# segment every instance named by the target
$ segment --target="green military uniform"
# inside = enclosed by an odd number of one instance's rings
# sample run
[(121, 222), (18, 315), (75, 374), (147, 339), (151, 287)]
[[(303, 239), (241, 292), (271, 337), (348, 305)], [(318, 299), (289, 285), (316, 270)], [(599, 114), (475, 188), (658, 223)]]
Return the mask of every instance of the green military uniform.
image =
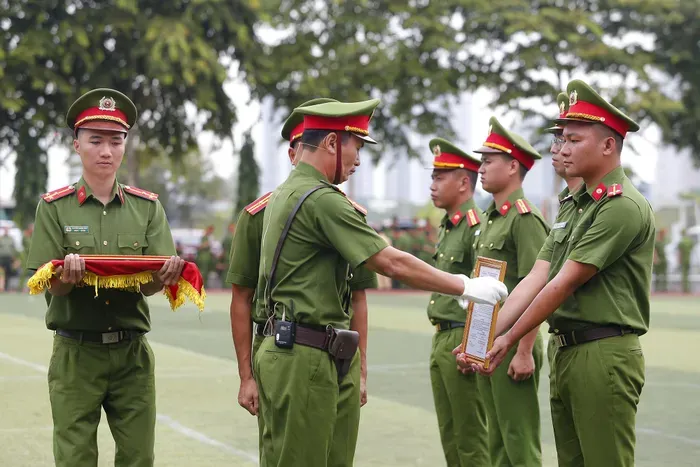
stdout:
[[(634, 458), (636, 410), (644, 382), (644, 360), (638, 336), (647, 332), (649, 324), (649, 295), (655, 234), (654, 217), (650, 205), (625, 175), (620, 166), (605, 176), (598, 186), (583, 186), (566, 202), (567, 210), (561, 212), (538, 257), (550, 263), (549, 281), (557, 275), (567, 260), (593, 265), (599, 272), (575, 291), (548, 319), (553, 338), (550, 343), (552, 368), (550, 376), (550, 400), (559, 466), (634, 466)], [(640, 128), (621, 112), (606, 102), (585, 83), (576, 80), (569, 83), (568, 90), (572, 104), (564, 122), (572, 121), (602, 122), (623, 136), (628, 131), (635, 131)], [(605, 326), (620, 331), (609, 337), (596, 340), (583, 339), (584, 335)], [(575, 104), (584, 103), (585, 113)]]
[(202, 240), (198, 248), (195, 261), (203, 277), (203, 285), (207, 288), (210, 273), (214, 270), (215, 264), (215, 260), (208, 238), (206, 237), (202, 239)]
[(689, 278), (691, 265), (691, 257), (694, 243), (691, 237), (684, 233), (678, 245), (678, 254), (681, 273), (682, 291), (687, 294), (691, 291)]
[[(267, 193), (246, 207), (239, 216), (236, 232), (230, 251), (230, 263), (225, 282), (249, 288), (256, 289), (260, 262), (260, 252), (263, 230), (264, 211), (269, 201), (271, 193)], [(338, 421), (335, 428), (328, 466), (351, 465), (357, 440), (357, 429), (360, 413), (360, 358), (359, 353), (351, 364), (349, 375), (339, 385)], [(356, 291), (377, 288), (378, 283), (376, 274), (364, 267), (360, 267), (352, 273), (349, 281), (350, 289)], [(263, 331), (267, 318), (265, 310), (257, 307), (257, 289), (252, 319), (255, 324), (252, 353), (253, 360), (263, 340)], [(299, 114), (292, 113), (283, 127), (282, 136), (293, 144), (301, 135), (294, 131), (304, 120)], [(262, 416), (258, 418), (259, 434), (259, 448), (262, 452), (264, 429), (264, 421)], [(306, 102), (300, 107), (335, 101), (322, 98)], [(364, 217), (364, 209), (353, 203)], [(352, 318), (352, 308), (349, 316)]]
[(655, 278), (655, 283), (654, 292), (665, 292), (668, 290), (667, 285), (667, 281), (668, 263), (665, 249), (668, 245), (668, 242), (664, 236), (660, 236), (656, 239), (654, 254), (654, 265), (653, 269)]
[[(481, 466), (490, 466), (487, 423), (485, 408), (477, 386), (477, 374), (471, 373), (466, 375), (456, 370), (453, 350), (461, 343), (466, 319), (465, 310), (451, 297), (435, 293), (431, 296), (427, 311), (429, 320), (437, 329), (433, 337), (430, 361), (430, 377), (442, 445), (447, 465), (456, 467)], [(452, 273), (470, 275), (473, 269), (475, 260), (473, 244), (480, 231), (482, 213), (471, 198), (452, 214), (445, 213), (440, 225), (438, 243), (434, 259), (436, 268)], [(436, 156), (433, 165), (433, 170), (452, 170), (462, 167), (477, 173), (480, 162), (442, 138), (435, 138), (428, 144)]]
[[(540, 419), (538, 397), (539, 371), (542, 365), (543, 355), (542, 337), (538, 334), (532, 350), (536, 370), (530, 379), (515, 382), (508, 374), (508, 368), (517, 351), (517, 344), (509, 353), (503, 362), (490, 377), (477, 378), (480, 392), (485, 402), (488, 416), (491, 466), (528, 466), (541, 465)], [(521, 188), (508, 195), (507, 201), (497, 207), (493, 201), (484, 213), (480, 235), (475, 240), (473, 245), (476, 255), (507, 262), (504, 282), (510, 291), (530, 272), (549, 231), (549, 227), (539, 210), (526, 199)], [(484, 154), (499, 153), (518, 157), (530, 165), (541, 156), (523, 139), (505, 129), (495, 118), (490, 118), (491, 131), (484, 146), (476, 152)]]
[[(75, 467), (96, 465), (98, 455), (96, 437), (101, 409), (105, 411), (116, 445), (115, 466), (152, 466), (154, 460), (155, 396), (154, 355), (144, 335), (151, 328), (148, 304), (141, 293), (115, 289), (101, 289), (97, 298), (93, 287), (76, 287), (65, 296), (54, 296), (47, 292), (46, 326), (56, 331), (48, 374), (49, 390), (54, 426), (54, 453), (56, 466)], [(90, 188), (82, 178), (78, 183), (43, 195), (36, 212), (35, 228), (26, 265), (27, 269), (34, 270), (53, 259), (63, 259), (67, 254), (148, 255), (173, 255), (175, 251), (164, 209), (154, 194), (115, 182), (109, 202), (105, 206), (94, 197)], [(127, 129), (136, 119), (136, 109), (126, 96), (110, 89), (97, 89), (86, 94), (73, 104), (66, 119), (72, 129), (102, 129), (100, 123), (117, 121)]]
[(222, 250), (219, 267), (220, 267), (219, 274), (222, 285), (226, 283), (226, 279), (228, 272), (230, 264), (230, 254), (233, 242), (233, 232), (231, 232), (232, 228), (230, 225), (229, 229), (226, 235), (222, 241)]
[[(308, 197), (298, 212), (281, 251), (274, 284), (270, 290), (271, 303), (263, 305), (275, 310), (275, 317), (278, 321), (283, 315), (297, 323), (298, 328), (324, 330), (329, 326), (342, 329), (349, 329), (350, 317), (347, 305), (351, 289), (348, 280), (348, 269), (355, 270), (369, 258), (386, 247), (386, 243), (367, 224), (360, 212), (312, 166), (302, 162), (292, 172), (289, 177), (273, 194), (265, 211), (264, 234), (262, 242), (260, 275), (257, 290), (266, 290), (275, 249), (289, 214), (304, 193), (322, 183), (326, 186)], [(260, 407), (266, 430), (264, 438), (261, 466), (329, 465), (334, 448), (333, 436), (336, 429), (347, 432), (348, 437), (356, 438), (358, 426), (355, 422), (342, 423), (338, 418), (338, 408), (341, 394), (336, 367), (326, 351), (297, 343), (290, 349), (276, 347), (274, 338), (265, 338), (255, 358), (254, 367), (258, 379)], [(372, 142), (366, 135), (370, 117), (379, 100), (351, 104), (331, 103), (295, 109), (305, 116), (305, 129), (332, 130), (325, 125), (338, 122), (338, 116), (354, 116), (353, 125), (343, 124), (351, 133)], [(337, 465), (351, 465), (355, 447), (348, 442), (347, 457), (333, 462)], [(358, 371), (348, 373), (340, 385), (351, 379), (354, 386), (359, 385)], [(308, 128), (306, 115), (316, 115), (313, 128)]]

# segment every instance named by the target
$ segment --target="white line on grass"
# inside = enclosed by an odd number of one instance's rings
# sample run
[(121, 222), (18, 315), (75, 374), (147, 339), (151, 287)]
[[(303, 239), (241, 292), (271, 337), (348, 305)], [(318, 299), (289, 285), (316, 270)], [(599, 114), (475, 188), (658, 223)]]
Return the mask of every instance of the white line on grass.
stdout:
[(377, 372), (388, 372), (404, 370), (411, 369), (427, 369), (428, 365), (427, 363), (411, 363), (407, 364), (392, 364), (368, 365), (368, 371)]
[(700, 439), (696, 439), (683, 436), (679, 435), (669, 434), (665, 432), (653, 429), (647, 428), (637, 428), (637, 433), (647, 434), (655, 436), (660, 436), (665, 438), (683, 442), (697, 446), (700, 446)]
[[(258, 465), (258, 459), (256, 455), (240, 450), (232, 446), (209, 437), (202, 433), (188, 427), (180, 423), (168, 416), (157, 412), (156, 417), (158, 421), (164, 424), (175, 431), (183, 435), (206, 445), (213, 446), (254, 463)], [(0, 358), (4, 359), (13, 363), (33, 369), (46, 375), (49, 369), (45, 366), (41, 365), (0, 352)]]

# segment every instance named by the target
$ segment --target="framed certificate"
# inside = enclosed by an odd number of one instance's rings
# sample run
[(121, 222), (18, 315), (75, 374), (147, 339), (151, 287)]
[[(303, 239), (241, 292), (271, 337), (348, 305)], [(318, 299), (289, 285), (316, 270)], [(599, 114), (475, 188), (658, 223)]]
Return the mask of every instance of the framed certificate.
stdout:
[[(467, 309), (467, 317), (461, 347), (461, 352), (466, 354), (468, 361), (484, 364), (484, 368), (488, 368), (489, 362), (486, 358), (486, 354), (493, 344), (498, 312), (500, 304), (494, 306), (470, 302)], [(506, 272), (506, 262), (483, 257), (477, 257), (474, 273), (474, 277), (492, 277), (503, 282)]]

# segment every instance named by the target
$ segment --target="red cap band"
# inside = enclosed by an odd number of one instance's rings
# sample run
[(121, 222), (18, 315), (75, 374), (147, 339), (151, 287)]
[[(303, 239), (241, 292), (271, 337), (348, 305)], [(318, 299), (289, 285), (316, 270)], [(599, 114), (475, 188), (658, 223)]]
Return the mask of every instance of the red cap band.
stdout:
[(531, 169), (535, 162), (528, 154), (520, 150), (516, 147), (505, 137), (493, 132), (488, 136), (484, 146), (497, 149), (506, 153), (521, 163), (527, 170)]
[(87, 122), (98, 120), (115, 122), (122, 125), (127, 129), (131, 128), (127, 122), (127, 118), (125, 114), (118, 109), (108, 110), (102, 110), (97, 107), (91, 107), (82, 112), (77, 117), (74, 126), (75, 130)]
[(303, 134), (304, 128), (304, 124), (303, 122), (298, 125), (294, 127), (290, 134), (290, 144), (301, 137)]
[(433, 166), (436, 168), (463, 168), (474, 172), (478, 172), (480, 165), (472, 161), (460, 156), (454, 154), (442, 152), (440, 155), (434, 158)]
[(358, 133), (365, 136), (369, 135), (369, 124), (371, 117), (368, 115), (362, 115), (338, 117), (332, 117), (309, 115), (304, 115), (304, 119), (303, 128), (310, 130), (321, 130), (344, 131)]
[(629, 125), (627, 122), (603, 108), (597, 106), (588, 102), (578, 100), (574, 105), (570, 106), (565, 118), (570, 119), (577, 119), (600, 123), (614, 130), (624, 138), (629, 129)]

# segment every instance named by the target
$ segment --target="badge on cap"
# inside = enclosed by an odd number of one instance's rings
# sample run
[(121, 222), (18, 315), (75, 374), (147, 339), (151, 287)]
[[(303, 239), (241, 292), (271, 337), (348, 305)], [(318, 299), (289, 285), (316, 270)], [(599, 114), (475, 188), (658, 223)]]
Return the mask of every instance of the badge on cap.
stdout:
[(492, 132), (492, 125), (489, 125), (488, 131), (488, 135), (490, 135)]
[(105, 96), (104, 96), (100, 99), (98, 109), (104, 111), (115, 111), (116, 109), (116, 104), (113, 98)]
[(565, 112), (566, 108), (565, 102), (561, 102), (559, 108), (560, 106), (560, 113), (564, 114), (563, 113)]
[(570, 94), (569, 99), (569, 103), (571, 107), (577, 103), (577, 97), (578, 95), (576, 90), (573, 90)]
[(435, 145), (433, 149), (433, 154), (437, 157), (439, 157), (441, 154), (441, 149), (439, 145)]

